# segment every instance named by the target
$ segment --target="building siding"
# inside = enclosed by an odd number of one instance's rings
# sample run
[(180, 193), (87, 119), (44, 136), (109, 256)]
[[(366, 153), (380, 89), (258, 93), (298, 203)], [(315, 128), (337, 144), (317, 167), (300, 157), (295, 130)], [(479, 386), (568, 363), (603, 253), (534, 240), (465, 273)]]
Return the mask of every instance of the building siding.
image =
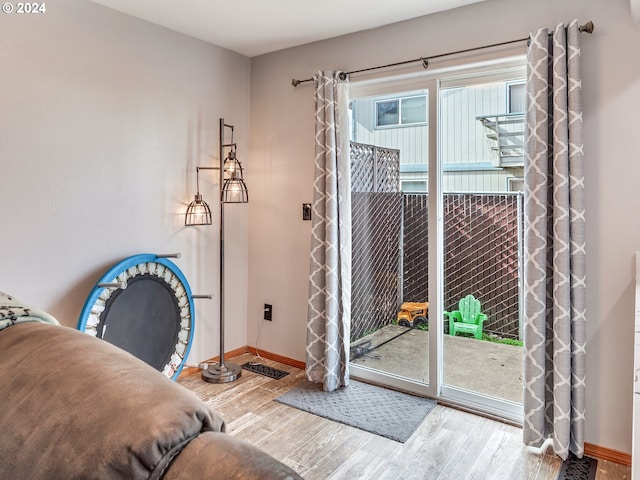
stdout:
[[(497, 159), (492, 155), (483, 126), (475, 117), (507, 112), (507, 94), (506, 81), (485, 84), (444, 88), (440, 92), (440, 153), (443, 164), (443, 182), (444, 192), (504, 192), (508, 190), (508, 178), (522, 176), (522, 167), (499, 168)], [(406, 96), (429, 95), (428, 90), (414, 90), (390, 95), (352, 99), (351, 106), (352, 122), (351, 129), (352, 141), (400, 150), (401, 181), (417, 181), (428, 182), (429, 123), (433, 120), (428, 117), (425, 124), (390, 127), (376, 127), (376, 101), (401, 98)]]

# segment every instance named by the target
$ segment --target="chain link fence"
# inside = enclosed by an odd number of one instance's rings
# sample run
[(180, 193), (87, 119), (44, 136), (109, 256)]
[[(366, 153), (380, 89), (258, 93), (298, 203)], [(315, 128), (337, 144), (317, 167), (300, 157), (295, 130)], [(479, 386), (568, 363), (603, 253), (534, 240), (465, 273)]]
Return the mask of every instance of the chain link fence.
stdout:
[(399, 191), (399, 151), (351, 142), (352, 222), (352, 298), (351, 341), (356, 340), (391, 323), (397, 313), (397, 308), (401, 301), (399, 283), (399, 264), (400, 236), (402, 213), (402, 195)]
[[(421, 302), (429, 300), (428, 264), (428, 194), (402, 194), (399, 190), (399, 151), (351, 143), (352, 189), (352, 303), (351, 340), (356, 340), (393, 322), (402, 301)], [(522, 237), (522, 194), (466, 194), (445, 194), (443, 199), (444, 229), (444, 306), (446, 310), (456, 310), (459, 299), (470, 293), (481, 301), (482, 310), (489, 316), (483, 331), (507, 338), (521, 338), (519, 277)]]
[[(444, 240), (444, 308), (448, 310), (457, 310), (459, 300), (470, 293), (480, 300), (483, 312), (489, 317), (484, 326), (483, 331), (502, 337), (516, 339), (521, 338), (520, 311), (520, 251), (522, 243), (522, 193), (504, 194), (445, 194), (443, 200)], [(403, 301), (428, 301), (428, 194), (404, 194), (403, 260)]]

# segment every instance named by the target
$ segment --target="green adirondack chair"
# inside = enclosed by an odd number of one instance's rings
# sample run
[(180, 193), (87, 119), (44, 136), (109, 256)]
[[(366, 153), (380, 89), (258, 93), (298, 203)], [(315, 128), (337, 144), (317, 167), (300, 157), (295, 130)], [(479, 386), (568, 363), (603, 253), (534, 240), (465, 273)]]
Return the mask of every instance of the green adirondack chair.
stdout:
[(459, 309), (449, 312), (445, 310), (444, 314), (449, 317), (449, 334), (453, 336), (460, 332), (469, 333), (473, 334), (476, 339), (482, 339), (482, 330), (484, 321), (487, 319), (487, 315), (481, 313), (481, 306), (480, 301), (470, 294), (459, 300)]

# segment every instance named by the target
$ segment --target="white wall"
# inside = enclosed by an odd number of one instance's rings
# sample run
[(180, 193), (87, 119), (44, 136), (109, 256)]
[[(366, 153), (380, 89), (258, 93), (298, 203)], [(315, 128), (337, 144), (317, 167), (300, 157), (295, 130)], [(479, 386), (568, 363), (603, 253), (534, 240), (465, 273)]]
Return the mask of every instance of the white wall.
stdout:
[(630, 453), (633, 364), (633, 296), (634, 252), (640, 247), (640, 222), (635, 217), (640, 208), (640, 194), (637, 186), (640, 175), (640, 152), (635, 115), (640, 102), (640, 27), (632, 22), (628, 0), (538, 0), (489, 0), (482, 3), (365, 32), (252, 58), (251, 89), (251, 160), (248, 174), (253, 188), (250, 212), (248, 332), (249, 343), (254, 345), (263, 302), (274, 304), (274, 322), (263, 322), (259, 342), (260, 348), (304, 361), (306, 307), (310, 222), (301, 221), (301, 202), (311, 202), (314, 152), (313, 87), (309, 82), (293, 89), (291, 78), (307, 78), (321, 68), (351, 70), (523, 37), (533, 30), (575, 18), (595, 21), (596, 29), (593, 35), (582, 34), (587, 213), (588, 275), (588, 366), (586, 442)]
[[(217, 259), (218, 231), (216, 227), (185, 227), (183, 214), (195, 191), (195, 166), (217, 164), (219, 116), (236, 125), (239, 157), (249, 149), (249, 89), (250, 59), (83, 0), (59, 0), (47, 3), (46, 15), (0, 15), (0, 200), (2, 231), (0, 238), (0, 289), (30, 304), (52, 312), (63, 324), (75, 327), (85, 299), (104, 271), (125, 257), (140, 253), (181, 253), (183, 257), (174, 261), (186, 276), (194, 293), (215, 293), (216, 300), (196, 300), (196, 331), (190, 359), (202, 360), (218, 354)], [(232, 327), (226, 335), (228, 349), (246, 345), (247, 210), (234, 206), (228, 222), (229, 243), (226, 257), (238, 266), (237, 273), (227, 275)], [(217, 214), (217, 173), (203, 172), (200, 189)]]

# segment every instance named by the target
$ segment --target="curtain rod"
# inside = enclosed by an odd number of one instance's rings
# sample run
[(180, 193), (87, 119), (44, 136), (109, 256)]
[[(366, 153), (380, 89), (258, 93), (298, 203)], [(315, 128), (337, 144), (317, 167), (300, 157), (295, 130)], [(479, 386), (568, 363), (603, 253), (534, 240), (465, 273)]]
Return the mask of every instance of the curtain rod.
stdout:
[[(340, 73), (340, 79), (345, 80), (348, 75), (358, 73), (387, 68), (413, 63), (421, 62), (424, 69), (428, 69), (429, 60), (459, 54), (485, 49), (517, 43), (521, 42), (528, 41), (529, 37), (507, 41), (476, 47), (445, 53), (404, 61), (378, 66), (366, 68)], [(591, 34), (595, 29), (593, 21), (589, 21), (583, 25), (579, 26), (579, 32), (585, 32)], [(313, 77), (302, 80), (292, 79), (291, 83), (295, 88), (302, 83), (313, 81)]]

